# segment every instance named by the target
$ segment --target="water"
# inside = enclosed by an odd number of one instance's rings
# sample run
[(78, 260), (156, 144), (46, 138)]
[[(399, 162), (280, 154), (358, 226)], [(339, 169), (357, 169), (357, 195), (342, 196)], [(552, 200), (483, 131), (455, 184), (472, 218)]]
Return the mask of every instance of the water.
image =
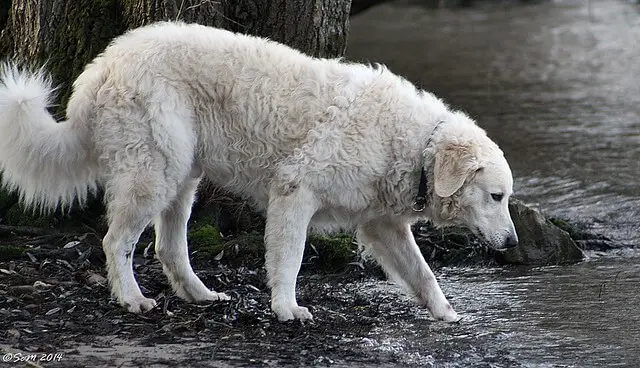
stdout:
[(468, 111), (503, 149), (514, 173), (516, 196), (538, 206), (544, 214), (587, 221), (595, 229), (622, 243), (640, 245), (640, 86), (640, 6), (615, 0), (568, 1), (563, 0), (529, 6), (492, 4), (472, 9), (435, 11), (415, 5), (419, 1), (394, 3), (374, 8), (352, 20), (347, 53), (350, 59), (385, 63), (392, 70), (440, 96), (454, 107)]
[[(473, 310), (467, 330), (472, 333), (485, 330), (503, 337), (500, 345), (504, 348), (509, 348), (513, 357), (527, 367), (558, 365), (581, 367), (594, 367), (635, 366), (640, 359), (640, 313), (636, 310), (640, 299), (637, 289), (640, 282), (640, 266), (638, 258), (616, 258), (589, 262), (569, 267), (553, 267), (522, 271), (497, 270), (493, 272), (482, 273), (470, 280), (466, 271), (464, 287), (477, 290), (476, 298), (470, 295)], [(468, 306), (469, 301), (459, 301)], [(462, 290), (452, 290), (454, 294)]]
[[(494, 3), (469, 9), (433, 10), (421, 7), (418, 1), (403, 1), (380, 6), (352, 19), (347, 54), (351, 60), (382, 62), (392, 70), (445, 99), (452, 106), (469, 112), (505, 152), (514, 173), (516, 196), (537, 206), (544, 214), (582, 220), (620, 243), (636, 246), (640, 244), (640, 46), (640, 6), (620, 1), (558, 1), (527, 6)], [(640, 260), (638, 252), (630, 250), (595, 258), (573, 266), (537, 268), (449, 269), (438, 275), (443, 288), (465, 320), (460, 325), (439, 327), (431, 322), (402, 321), (379, 329), (362, 342), (376, 349), (400, 349), (403, 361), (438, 366), (468, 367), (503, 366), (542, 367), (640, 367)]]
[[(153, 340), (134, 338), (125, 333), (116, 336), (98, 335), (88, 343), (72, 340), (64, 349), (55, 351), (65, 357), (57, 364), (44, 364), (45, 367), (163, 367), (170, 366), (227, 367), (233, 366), (360, 367), (397, 367), (408, 366), (466, 368), (510, 367), (535, 368), (560, 368), (638, 367), (640, 359), (640, 294), (636, 292), (640, 281), (640, 250), (624, 249), (604, 257), (593, 255), (588, 261), (573, 265), (530, 268), (450, 268), (438, 270), (437, 275), (443, 290), (463, 319), (457, 324), (434, 321), (425, 309), (418, 306), (394, 284), (377, 280), (337, 282), (313, 275), (301, 279), (304, 286), (303, 300), (312, 308), (318, 320), (311, 324), (252, 323), (229, 328), (218, 325), (217, 337), (208, 339), (200, 323), (179, 321), (166, 317), (163, 323), (184, 325), (186, 330), (167, 340), (156, 336)], [(13, 350), (0, 342), (0, 349)], [(262, 337), (256, 337), (255, 329), (262, 331)], [(200, 322), (207, 325), (207, 316)]]
[[(618, 255), (592, 259), (577, 265), (534, 268), (456, 269), (444, 270), (440, 277), (443, 289), (457, 310), (465, 317), (459, 325), (437, 324), (427, 318), (407, 321), (400, 320), (397, 325), (384, 325), (361, 342), (379, 349), (397, 349), (407, 354), (400, 354), (403, 363), (418, 363), (457, 367), (484, 367), (493, 355), (504, 357), (503, 362), (493, 366), (536, 367), (637, 367), (640, 360), (640, 314), (637, 309), (640, 299), (637, 289), (640, 282), (640, 252), (628, 250)], [(366, 287), (374, 294), (384, 293), (385, 284), (373, 283)], [(438, 354), (437, 347), (443, 346), (458, 353)]]

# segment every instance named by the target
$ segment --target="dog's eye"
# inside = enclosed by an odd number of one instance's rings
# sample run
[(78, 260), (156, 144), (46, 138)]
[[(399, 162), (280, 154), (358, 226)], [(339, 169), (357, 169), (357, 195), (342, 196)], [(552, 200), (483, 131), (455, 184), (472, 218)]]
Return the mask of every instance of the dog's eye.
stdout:
[(493, 200), (500, 202), (503, 198), (504, 194), (502, 193), (491, 193), (491, 196)]

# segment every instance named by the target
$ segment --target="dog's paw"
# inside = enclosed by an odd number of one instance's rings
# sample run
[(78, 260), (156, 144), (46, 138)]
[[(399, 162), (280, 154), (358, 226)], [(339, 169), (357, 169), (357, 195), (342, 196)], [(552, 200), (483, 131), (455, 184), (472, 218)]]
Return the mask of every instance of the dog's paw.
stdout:
[(451, 313), (440, 317), (437, 319), (447, 322), (455, 323), (460, 321), (461, 320), (461, 316), (454, 311)]
[(446, 305), (433, 311), (432, 312), (433, 317), (438, 320), (449, 322), (458, 322), (461, 318), (455, 311), (448, 302)]
[(272, 306), (272, 309), (276, 315), (279, 321), (283, 322), (295, 319), (303, 321), (313, 320), (313, 315), (309, 312), (308, 308), (299, 306), (286, 307), (282, 307)]
[(155, 300), (141, 296), (136, 296), (136, 297), (126, 299), (121, 302), (124, 307), (126, 307), (129, 312), (137, 314), (145, 312), (150, 310), (154, 308), (157, 304)]
[(228, 294), (213, 291), (208, 289), (206, 293), (201, 293), (198, 295), (193, 297), (193, 301), (196, 302), (220, 301), (227, 301), (232, 299), (227, 295)]
[(207, 288), (207, 287), (198, 280), (198, 282), (194, 282), (183, 285), (176, 287), (176, 295), (185, 301), (198, 303), (201, 302), (222, 301), (226, 301), (232, 299), (224, 293), (216, 292)]

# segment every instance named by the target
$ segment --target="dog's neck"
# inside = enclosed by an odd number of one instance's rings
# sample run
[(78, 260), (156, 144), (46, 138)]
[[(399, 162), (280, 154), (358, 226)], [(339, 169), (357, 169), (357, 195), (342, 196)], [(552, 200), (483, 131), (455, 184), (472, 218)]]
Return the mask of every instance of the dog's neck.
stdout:
[(422, 152), (422, 158), (420, 161), (420, 176), (417, 189), (417, 194), (412, 207), (413, 211), (418, 212), (422, 212), (426, 208), (429, 188), (428, 177), (433, 178), (433, 157), (427, 158), (426, 154), (432, 143), (435, 134), (440, 126), (444, 124), (447, 120), (440, 120), (432, 130), (427, 140), (425, 148)]
[[(397, 216), (403, 216), (412, 221), (430, 218), (437, 216), (438, 209), (433, 198), (434, 188), (433, 177), (434, 179), (435, 148), (441, 144), (442, 135), (441, 130), (449, 124), (440, 123), (443, 119), (433, 119), (437, 122), (427, 130), (418, 122), (411, 126), (413, 134), (409, 134), (405, 128), (403, 140), (404, 144), (400, 144), (394, 147), (394, 156), (404, 158), (403, 162), (392, 162), (386, 172), (379, 178), (379, 199), (383, 207)], [(419, 193), (422, 169), (425, 175), (424, 208), (421, 212), (412, 209)]]

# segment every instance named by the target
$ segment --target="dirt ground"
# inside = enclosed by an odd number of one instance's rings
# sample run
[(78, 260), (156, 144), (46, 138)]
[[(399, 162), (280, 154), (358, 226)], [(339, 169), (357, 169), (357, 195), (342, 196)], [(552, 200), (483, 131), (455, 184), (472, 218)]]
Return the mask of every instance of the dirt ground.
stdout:
[[(15, 245), (28, 245), (31, 249), (19, 256), (7, 257), (0, 263), (0, 346), (6, 366), (76, 367), (253, 366), (404, 366), (421, 365), (459, 352), (460, 341), (435, 343), (438, 336), (444, 336), (456, 326), (433, 321), (424, 309), (414, 304), (396, 288), (383, 295), (368, 292), (366, 282), (384, 280), (384, 276), (377, 267), (357, 262), (347, 265), (338, 273), (329, 273), (314, 266), (313, 256), (306, 256), (299, 284), (299, 304), (310, 306), (316, 320), (304, 324), (297, 322), (279, 323), (270, 312), (268, 291), (261, 259), (247, 259), (241, 262), (195, 258), (194, 269), (206, 284), (231, 296), (232, 301), (198, 305), (184, 302), (173, 295), (152, 250), (139, 252), (135, 259), (135, 272), (144, 293), (157, 299), (158, 307), (143, 315), (130, 315), (109, 296), (99, 237), (89, 234), (78, 236), (67, 235), (15, 236), (1, 238), (5, 251)], [(395, 325), (398, 321), (438, 327), (434, 339), (412, 347), (380, 344), (380, 339), (372, 338), (381, 327)], [(488, 359), (509, 361), (508, 357), (496, 357), (494, 353)]]
[[(351, 261), (327, 269), (328, 259), (320, 255), (314, 245), (307, 247), (298, 286), (299, 304), (310, 307), (314, 317), (313, 323), (278, 322), (271, 313), (262, 256), (259, 247), (232, 245), (219, 255), (191, 253), (194, 270), (207, 285), (232, 297), (231, 301), (206, 304), (187, 303), (174, 296), (158, 262), (154, 257), (150, 231), (142, 238), (134, 258), (136, 275), (145, 295), (155, 298), (159, 307), (142, 315), (133, 315), (121, 308), (109, 295), (100, 236), (92, 232), (80, 234), (39, 234), (39, 229), (20, 228), (21, 237), (10, 231), (0, 232), (0, 348), (4, 365), (12, 367), (167, 367), (284, 366), (385, 367), (390, 366), (516, 367), (520, 365), (505, 351), (497, 350), (483, 338), (468, 336), (463, 326), (434, 321), (425, 309), (417, 305), (397, 287), (389, 286), (389, 290), (379, 291), (379, 285), (391, 285), (377, 266), (363, 261), (354, 253)], [(444, 264), (491, 264), (492, 254), (467, 235), (423, 232), (417, 229), (417, 240), (423, 247), (423, 253), (438, 275), (438, 266)], [(601, 248), (601, 239), (590, 244)], [(243, 239), (256, 239), (255, 234)]]

